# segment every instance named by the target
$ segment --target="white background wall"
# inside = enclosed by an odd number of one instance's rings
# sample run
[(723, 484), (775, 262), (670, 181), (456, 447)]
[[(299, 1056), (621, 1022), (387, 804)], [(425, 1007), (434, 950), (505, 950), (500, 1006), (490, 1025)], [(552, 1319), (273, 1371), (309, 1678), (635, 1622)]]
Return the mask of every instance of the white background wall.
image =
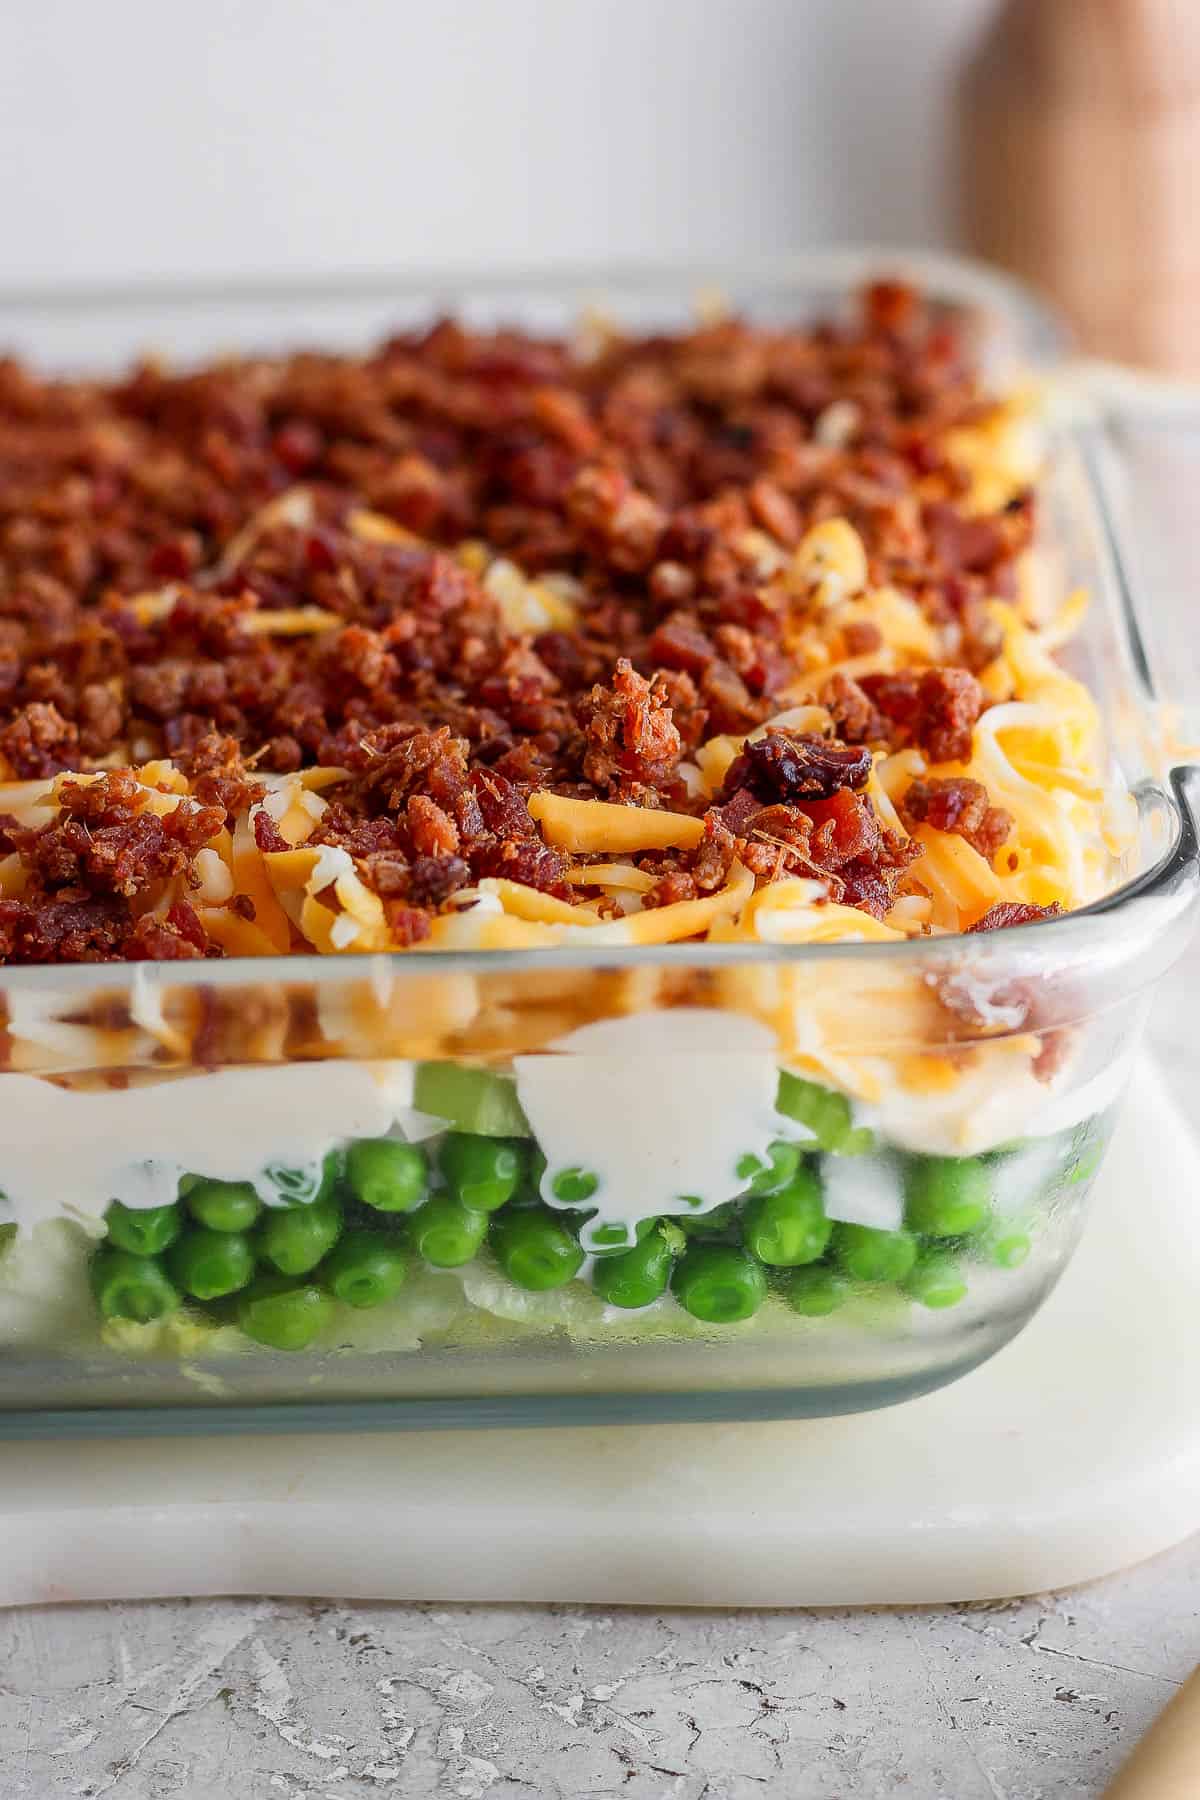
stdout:
[(940, 242), (950, 230), (943, 140), (952, 72), (990, 7), (986, 0), (339, 0), (0, 0), (0, 290), (141, 278), (581, 262), (594, 258), (778, 250), (821, 241)]

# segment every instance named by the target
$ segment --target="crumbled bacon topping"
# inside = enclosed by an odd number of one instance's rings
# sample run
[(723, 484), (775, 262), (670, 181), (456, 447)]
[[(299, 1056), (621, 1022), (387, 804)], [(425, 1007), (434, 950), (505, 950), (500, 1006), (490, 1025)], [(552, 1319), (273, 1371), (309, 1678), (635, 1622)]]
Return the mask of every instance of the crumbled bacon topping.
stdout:
[(888, 722), (892, 744), (914, 743), (935, 763), (967, 759), (971, 751), (973, 727), (983, 710), (984, 695), (979, 683), (965, 668), (941, 668), (864, 676), (861, 685), (862, 691)]
[(610, 685), (597, 684), (579, 709), (587, 746), (581, 764), (584, 779), (601, 794), (627, 795), (642, 800), (673, 782), (683, 742), (674, 721), (665, 684), (660, 680), (646, 681), (625, 658), (618, 659)]
[(1047, 906), (1018, 902), (1000, 902), (993, 906), (989, 911), (967, 928), (969, 932), (986, 932), (1034, 923), (1041, 920), (1061, 915), (1063, 909), (1057, 902)]
[(939, 831), (956, 834), (973, 846), (989, 863), (1010, 835), (1013, 823), (1012, 816), (1004, 809), (991, 805), (986, 786), (965, 776), (914, 781), (908, 789), (898, 810), (906, 825), (926, 824)]
[[(867, 793), (873, 751), (915, 746), (934, 764), (965, 759), (985, 697), (975, 675), (997, 648), (985, 601), (1008, 592), (1034, 522), (1029, 496), (980, 515), (948, 439), (989, 416), (962, 322), (896, 282), (872, 287), (856, 323), (763, 329), (732, 318), (682, 334), (612, 338), (593, 355), (510, 331), (476, 334), (451, 321), (395, 337), (365, 356), (230, 360), (181, 375), (147, 364), (115, 383), (42, 380), (14, 361), (0, 362), (0, 781), (101, 772), (97, 782), (62, 783), (60, 817), (37, 828), (0, 818), (0, 854), (17, 858), (23, 877), (0, 902), (0, 962), (217, 954), (201, 917), (199, 851), (249, 814), (258, 851), (278, 855), (291, 843), (263, 802), (272, 779), (322, 764), (347, 773), (323, 794), (309, 844), (346, 849), (400, 943), (423, 942), (435, 913), (471, 882), (493, 874), (567, 897), (569, 857), (543, 840), (527, 806), (536, 789), (702, 815), (704, 840), (690, 851), (642, 856), (652, 907), (715, 892), (738, 855), (760, 880), (813, 874), (832, 896), (883, 917), (918, 847), (882, 826)], [(812, 528), (839, 518), (862, 539), (869, 586), (893, 584), (915, 599), (944, 657), (931, 668), (813, 679), (836, 735), (770, 729), (745, 743), (716, 798), (697, 791), (694, 755), (714, 735), (744, 737), (789, 706), (799, 673), (790, 635), (801, 600), (774, 577)], [(1004, 817), (974, 782), (930, 780), (910, 787), (904, 819), (998, 846)], [(169, 756), (191, 785), (179, 807), (153, 809), (118, 765)], [(529, 622), (513, 616), (503, 582), (462, 546), (486, 543), (524, 583), (553, 572)], [(870, 620), (850, 619), (840, 633), (845, 656), (871, 658), (884, 640)], [(255, 902), (238, 892), (221, 905), (252, 926)], [(567, 587), (569, 622), (546, 603)]]
[(830, 799), (842, 789), (860, 790), (866, 785), (873, 762), (868, 750), (850, 747), (809, 735), (798, 735), (774, 729), (748, 742), (727, 773), (722, 793), (727, 799), (746, 787), (765, 803)]

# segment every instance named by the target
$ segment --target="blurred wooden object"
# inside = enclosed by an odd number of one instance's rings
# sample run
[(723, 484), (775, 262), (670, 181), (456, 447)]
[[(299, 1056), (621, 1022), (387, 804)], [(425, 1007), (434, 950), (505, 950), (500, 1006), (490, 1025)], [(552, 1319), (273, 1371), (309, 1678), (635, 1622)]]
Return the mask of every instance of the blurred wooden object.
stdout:
[(1200, 1793), (1200, 1670), (1193, 1674), (1152, 1725), (1105, 1794), (1102, 1800), (1195, 1800)]
[(1085, 347), (1100, 355), (1200, 376), (1200, 4), (1195, 0), (1005, 0), (962, 78), (959, 100), (964, 219), (969, 247), (1027, 279), (1060, 305), (1072, 320)]

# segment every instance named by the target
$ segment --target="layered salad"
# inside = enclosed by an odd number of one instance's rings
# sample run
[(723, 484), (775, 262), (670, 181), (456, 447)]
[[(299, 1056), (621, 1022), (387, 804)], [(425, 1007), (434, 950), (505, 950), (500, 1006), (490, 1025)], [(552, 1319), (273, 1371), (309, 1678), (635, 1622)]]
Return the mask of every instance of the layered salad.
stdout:
[[(441, 321), (356, 357), (311, 351), (176, 370), (149, 361), (116, 381), (63, 381), (0, 362), (0, 1190), (0, 1342), (84, 1339), (145, 1351), (254, 1343), (280, 1350), (350, 1343), (369, 1312), (373, 1342), (466, 1341), (484, 1319), (535, 1330), (676, 1332), (819, 1321), (881, 1304), (893, 1320), (952, 1310), (1030, 1265), (1092, 1173), (1127, 1059), (1042, 1016), (1035, 982), (991, 988), (891, 956), (860, 965), (795, 957), (791, 946), (890, 945), (1020, 929), (1096, 899), (1118, 879), (1129, 831), (1092, 698), (1060, 658), (1087, 605), (1048, 579), (1035, 547), (1039, 442), (1027, 402), (982, 380), (973, 319), (882, 281), (836, 318), (779, 327), (716, 315), (688, 330), (635, 336), (598, 317), (564, 340)], [(544, 950), (546, 966), (490, 975), (469, 952)], [(711, 961), (655, 962), (654, 947), (712, 946)], [(78, 985), (78, 964), (112, 964), (111, 985)], [(214, 965), (255, 958), (240, 986)]]

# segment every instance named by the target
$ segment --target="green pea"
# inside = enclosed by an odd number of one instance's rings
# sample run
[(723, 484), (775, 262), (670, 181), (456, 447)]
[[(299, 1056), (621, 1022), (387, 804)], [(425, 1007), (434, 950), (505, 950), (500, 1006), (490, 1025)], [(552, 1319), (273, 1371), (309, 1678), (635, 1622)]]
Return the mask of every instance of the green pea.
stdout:
[(824, 1317), (830, 1315), (844, 1304), (852, 1292), (852, 1286), (845, 1276), (825, 1265), (798, 1267), (789, 1277), (784, 1290), (789, 1304), (795, 1312), (807, 1317)]
[(654, 1230), (633, 1247), (597, 1263), (593, 1269), (592, 1282), (595, 1291), (609, 1304), (628, 1309), (636, 1309), (649, 1305), (666, 1291), (670, 1281), (673, 1259), (669, 1243), (660, 1231)]
[(532, 1143), (525, 1148), (522, 1177), (517, 1190), (510, 1203), (516, 1205), (539, 1205), (544, 1204), (541, 1192), (541, 1181), (547, 1170), (547, 1160), (537, 1145)]
[(290, 1352), (307, 1348), (322, 1330), (331, 1323), (335, 1313), (334, 1302), (316, 1283), (293, 1282), (265, 1271), (238, 1297), (237, 1318), (241, 1330), (253, 1340), (267, 1347)]
[(242, 1234), (196, 1226), (186, 1230), (166, 1254), (167, 1267), (176, 1284), (195, 1299), (209, 1301), (231, 1294), (246, 1286), (254, 1274), (255, 1258), (250, 1240)]
[(767, 1291), (766, 1277), (760, 1264), (744, 1251), (731, 1246), (693, 1243), (676, 1265), (671, 1285), (678, 1301), (689, 1314), (705, 1322), (724, 1324), (751, 1318), (761, 1305)]
[(1026, 1262), (1033, 1248), (1030, 1234), (1018, 1225), (996, 1221), (981, 1234), (972, 1247), (997, 1267), (1012, 1270), (1019, 1268)]
[(1066, 1185), (1085, 1184), (1093, 1179), (1103, 1159), (1109, 1136), (1106, 1120), (1102, 1117), (1096, 1117), (1077, 1127), (1071, 1136), (1069, 1161), (1065, 1176)]
[(960, 1265), (954, 1257), (940, 1252), (928, 1252), (919, 1256), (913, 1268), (903, 1283), (904, 1291), (912, 1298), (931, 1310), (943, 1310), (957, 1305), (966, 1297), (967, 1287)]
[(402, 1213), (413, 1211), (425, 1197), (428, 1184), (428, 1164), (424, 1152), (417, 1146), (389, 1138), (360, 1139), (350, 1145), (345, 1156), (346, 1179), (354, 1195), (365, 1205), (379, 1212)]
[(976, 1158), (936, 1157), (915, 1157), (908, 1163), (905, 1174), (905, 1222), (910, 1230), (933, 1238), (952, 1238), (978, 1231), (988, 1219), (991, 1197), (991, 1182), (988, 1168)]
[(320, 1266), (319, 1273), (322, 1282), (336, 1298), (357, 1309), (374, 1307), (393, 1298), (404, 1284), (408, 1271), (408, 1254), (395, 1240), (369, 1230), (351, 1230), (344, 1234)]
[(524, 1146), (518, 1141), (453, 1132), (444, 1137), (439, 1155), (439, 1167), (450, 1191), (467, 1207), (486, 1212), (496, 1211), (512, 1198), (522, 1183), (525, 1167)]
[(580, 1233), (581, 1239), (587, 1251), (598, 1258), (619, 1256), (634, 1245), (643, 1241), (659, 1222), (655, 1217), (649, 1217), (636, 1222), (632, 1230), (621, 1222), (610, 1222), (595, 1226), (585, 1222)]
[(1089, 1183), (1097, 1173), (1103, 1159), (1105, 1146), (1102, 1144), (1091, 1147), (1074, 1165), (1066, 1178), (1066, 1185)]
[(569, 1228), (548, 1209), (537, 1210), (529, 1209), (503, 1215), (495, 1222), (491, 1235), (491, 1243), (502, 1270), (515, 1285), (530, 1291), (544, 1291), (563, 1286), (576, 1276), (584, 1260), (584, 1251)]
[(299, 1167), (277, 1164), (268, 1165), (260, 1178), (273, 1189), (276, 1203), (282, 1205), (307, 1205), (319, 1200), (333, 1199), (344, 1170), (345, 1156), (341, 1148), (335, 1148), (326, 1155), (321, 1163), (319, 1175), (315, 1177), (311, 1165)]
[(506, 1205), (516, 1208), (540, 1207), (546, 1204), (541, 1193), (541, 1181), (547, 1170), (547, 1160), (534, 1143), (525, 1147), (522, 1175), (516, 1191)]
[(819, 1261), (829, 1243), (833, 1228), (824, 1211), (820, 1179), (811, 1167), (798, 1170), (791, 1183), (779, 1192), (752, 1197), (746, 1205), (743, 1216), (743, 1238), (746, 1248), (763, 1262), (773, 1267), (792, 1267)]
[(556, 1199), (566, 1205), (571, 1206), (585, 1204), (595, 1193), (599, 1185), (598, 1177), (593, 1173), (579, 1168), (566, 1168), (555, 1173), (551, 1181), (551, 1189)]
[(298, 1276), (313, 1270), (338, 1239), (342, 1225), (342, 1212), (337, 1202), (319, 1201), (303, 1207), (270, 1210), (262, 1220), (256, 1235), (258, 1254), (284, 1276)]
[(146, 1323), (169, 1314), (180, 1306), (180, 1296), (157, 1258), (131, 1254), (123, 1250), (103, 1248), (92, 1259), (89, 1272), (92, 1289), (101, 1313), (105, 1318), (129, 1320)]
[(114, 1247), (138, 1256), (152, 1256), (163, 1252), (178, 1237), (183, 1224), (183, 1210), (175, 1203), (150, 1208), (129, 1208), (115, 1199), (106, 1210), (105, 1217), (108, 1240)]
[(216, 1231), (246, 1231), (254, 1224), (262, 1209), (257, 1193), (251, 1183), (201, 1180), (190, 1187), (186, 1197), (187, 1210), (199, 1224)]
[(414, 1249), (426, 1263), (435, 1268), (454, 1268), (468, 1263), (478, 1254), (487, 1236), (489, 1215), (480, 1210), (469, 1208), (451, 1194), (443, 1192), (434, 1195), (410, 1217), (409, 1239)]
[(866, 1282), (901, 1282), (909, 1274), (917, 1258), (918, 1246), (916, 1238), (907, 1230), (889, 1231), (854, 1223), (839, 1223), (832, 1234), (834, 1251), (844, 1271), (854, 1279)]
[(673, 1216), (673, 1222), (690, 1238), (702, 1238), (718, 1236), (736, 1229), (742, 1213), (736, 1201), (726, 1201), (701, 1214)]

